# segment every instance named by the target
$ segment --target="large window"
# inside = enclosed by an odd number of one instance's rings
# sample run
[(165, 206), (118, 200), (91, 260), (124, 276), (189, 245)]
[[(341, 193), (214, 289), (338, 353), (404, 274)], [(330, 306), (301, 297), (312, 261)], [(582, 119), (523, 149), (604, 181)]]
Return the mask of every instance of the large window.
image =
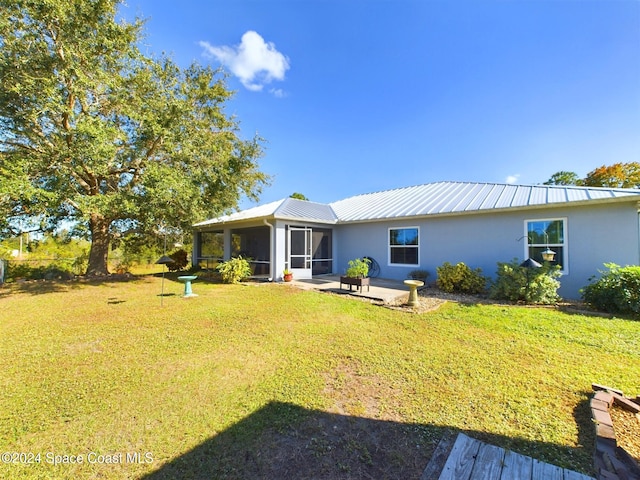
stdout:
[(535, 260), (540, 263), (544, 262), (542, 252), (548, 249), (552, 250), (555, 254), (554, 259), (551, 263), (560, 266), (562, 271), (566, 273), (567, 269), (566, 256), (567, 252), (566, 243), (566, 218), (560, 218), (558, 219), (528, 220), (525, 221), (527, 245), (526, 246), (526, 256)]
[(406, 228), (389, 228), (389, 263), (392, 265), (410, 265), (415, 266), (419, 265), (419, 227), (410, 227)]

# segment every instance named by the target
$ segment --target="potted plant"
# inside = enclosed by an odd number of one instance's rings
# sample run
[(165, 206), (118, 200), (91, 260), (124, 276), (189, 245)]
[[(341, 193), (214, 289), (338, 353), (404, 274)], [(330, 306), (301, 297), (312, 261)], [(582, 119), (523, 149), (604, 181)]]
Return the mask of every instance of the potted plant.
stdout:
[(283, 271), (283, 280), (286, 282), (291, 282), (293, 278), (293, 273), (287, 268), (286, 267)]
[(345, 276), (340, 276), (340, 289), (343, 283), (349, 285), (349, 290), (351, 291), (354, 284), (362, 293), (362, 287), (366, 285), (369, 291), (370, 285), (370, 280), (368, 276), (370, 259), (366, 258), (358, 258), (349, 261)]

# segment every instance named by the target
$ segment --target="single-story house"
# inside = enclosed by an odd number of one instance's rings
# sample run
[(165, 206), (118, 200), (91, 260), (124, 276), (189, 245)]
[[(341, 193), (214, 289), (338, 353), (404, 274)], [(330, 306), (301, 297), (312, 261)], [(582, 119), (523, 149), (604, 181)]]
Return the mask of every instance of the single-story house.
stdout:
[(463, 262), (472, 268), (480, 267), (485, 275), (494, 277), (498, 262), (532, 258), (542, 263), (541, 252), (551, 248), (562, 271), (560, 294), (566, 298), (580, 298), (579, 290), (610, 261), (622, 265), (640, 265), (640, 189), (450, 182), (438, 182), (359, 195), (326, 204), (288, 198), (194, 224), (193, 264), (211, 268), (220, 261), (239, 255), (251, 258), (254, 274), (280, 281), (284, 268), (290, 269), (298, 279), (307, 279), (317, 275), (344, 273), (349, 260), (365, 256), (374, 258), (380, 266), (380, 277), (402, 280), (413, 270), (428, 270), (431, 280), (435, 279), (437, 267), (443, 264)]

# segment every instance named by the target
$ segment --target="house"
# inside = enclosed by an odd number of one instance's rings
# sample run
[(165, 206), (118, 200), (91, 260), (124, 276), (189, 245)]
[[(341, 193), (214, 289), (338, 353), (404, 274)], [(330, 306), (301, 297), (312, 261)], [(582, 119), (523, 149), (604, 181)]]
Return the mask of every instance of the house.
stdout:
[(532, 258), (541, 262), (541, 251), (551, 249), (562, 272), (560, 294), (566, 298), (580, 298), (579, 290), (608, 262), (624, 265), (640, 264), (640, 190), (568, 186), (522, 185), (452, 182), (438, 182), (358, 195), (328, 204), (323, 204), (288, 198), (199, 223), (194, 226), (193, 263), (212, 268), (219, 261), (239, 255), (251, 258), (254, 274), (280, 281), (284, 268), (292, 269), (295, 278), (304, 279), (328, 273), (339, 274), (344, 272), (350, 259), (366, 256), (376, 259), (380, 266), (380, 277), (402, 280), (415, 269), (428, 270), (435, 280), (436, 268), (446, 262), (463, 262), (472, 268), (480, 267), (485, 275), (494, 276), (498, 262)]

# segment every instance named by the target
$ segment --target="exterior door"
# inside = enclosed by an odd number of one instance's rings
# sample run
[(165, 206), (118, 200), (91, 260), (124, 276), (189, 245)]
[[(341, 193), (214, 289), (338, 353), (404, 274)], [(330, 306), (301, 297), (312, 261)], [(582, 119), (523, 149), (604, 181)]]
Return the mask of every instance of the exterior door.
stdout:
[(291, 226), (289, 229), (289, 236), (288, 240), (289, 248), (289, 257), (288, 261), (289, 267), (293, 273), (295, 278), (312, 278), (312, 229), (309, 227), (295, 227)]

